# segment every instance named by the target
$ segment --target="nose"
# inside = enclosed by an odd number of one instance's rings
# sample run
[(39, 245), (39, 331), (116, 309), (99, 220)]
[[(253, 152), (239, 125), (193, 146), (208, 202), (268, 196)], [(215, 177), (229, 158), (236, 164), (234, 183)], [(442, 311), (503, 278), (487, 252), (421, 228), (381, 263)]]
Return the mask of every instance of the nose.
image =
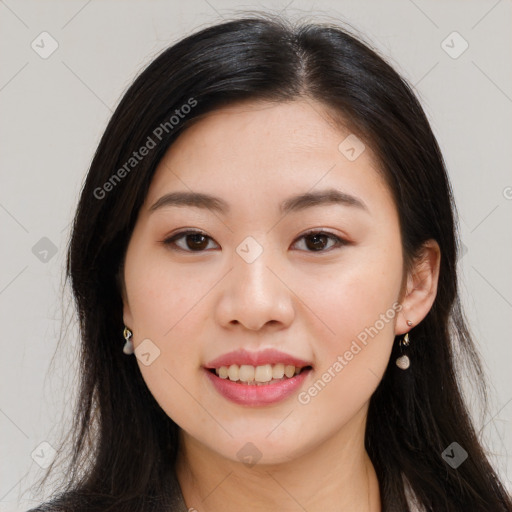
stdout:
[(232, 269), (223, 280), (219, 300), (216, 306), (216, 319), (219, 324), (228, 328), (239, 324), (249, 330), (258, 331), (268, 325), (278, 330), (289, 326), (293, 320), (294, 316), (293, 292), (289, 288), (283, 268), (279, 266), (269, 250), (265, 250), (255, 261), (249, 263), (235, 253), (232, 260)]

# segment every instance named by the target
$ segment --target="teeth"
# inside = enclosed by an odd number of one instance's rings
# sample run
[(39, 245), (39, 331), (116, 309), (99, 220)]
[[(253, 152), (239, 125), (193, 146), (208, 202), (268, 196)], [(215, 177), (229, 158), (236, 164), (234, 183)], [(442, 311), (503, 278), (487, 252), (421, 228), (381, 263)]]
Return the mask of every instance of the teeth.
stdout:
[(281, 363), (273, 365), (268, 364), (256, 367), (249, 365), (240, 365), (233, 364), (228, 367), (224, 366), (215, 369), (215, 373), (221, 378), (230, 380), (235, 382), (238, 381), (245, 383), (250, 383), (263, 384), (278, 380), (285, 378), (290, 378), (300, 373), (303, 368), (292, 365), (285, 365)]
[(284, 368), (286, 377), (290, 378), (294, 376), (295, 374), (295, 366), (291, 365), (284, 366), (286, 367)]
[(268, 364), (267, 365), (259, 366), (256, 367), (254, 373), (254, 380), (257, 382), (268, 382), (272, 380), (273, 376), (273, 374), (272, 365)]
[(239, 366), (237, 365), (231, 365), (228, 369), (228, 376), (230, 380), (235, 381), (239, 380)]
[(284, 364), (277, 364), (273, 366), (272, 371), (272, 377), (275, 379), (281, 379), (284, 377), (285, 369)]
[(238, 379), (234, 379), (232, 378), (231, 371), (229, 372), (229, 376), (231, 380), (239, 380), (243, 382), (250, 382), (254, 380), (255, 378), (255, 369), (253, 366), (247, 365), (241, 365), (238, 370)]

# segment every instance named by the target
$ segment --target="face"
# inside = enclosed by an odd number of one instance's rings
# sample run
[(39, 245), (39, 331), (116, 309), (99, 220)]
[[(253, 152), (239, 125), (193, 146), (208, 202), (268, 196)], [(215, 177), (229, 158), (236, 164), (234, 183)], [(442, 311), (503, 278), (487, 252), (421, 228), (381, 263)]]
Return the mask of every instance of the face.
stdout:
[[(124, 321), (132, 329), (137, 361), (146, 384), (164, 411), (176, 422), (188, 438), (214, 454), (236, 461), (256, 447), (261, 463), (277, 463), (297, 458), (362, 421), (370, 398), (386, 368), (396, 331), (403, 272), (401, 240), (396, 206), (368, 146), (363, 149), (348, 131), (331, 124), (321, 105), (310, 100), (285, 103), (242, 103), (214, 112), (187, 129), (170, 148), (157, 169), (128, 246), (125, 263)], [(180, 202), (177, 193), (206, 194), (217, 199), (190, 198)]]

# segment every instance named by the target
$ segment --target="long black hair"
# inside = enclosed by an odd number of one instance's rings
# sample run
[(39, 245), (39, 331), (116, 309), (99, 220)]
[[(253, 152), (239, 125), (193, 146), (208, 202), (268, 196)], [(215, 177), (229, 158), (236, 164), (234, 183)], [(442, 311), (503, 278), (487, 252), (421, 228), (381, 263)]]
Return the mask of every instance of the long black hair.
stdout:
[[(459, 303), (456, 266), (458, 250), (455, 209), (443, 157), (426, 117), (410, 86), (372, 47), (333, 23), (294, 23), (277, 16), (254, 14), (199, 30), (163, 51), (135, 80), (118, 105), (100, 141), (84, 185), (74, 221), (67, 266), (78, 313), (81, 338), (79, 395), (72, 427), (73, 445), (65, 481), (51, 510), (166, 511), (169, 475), (173, 475), (178, 445), (178, 427), (159, 406), (145, 384), (135, 359), (126, 357), (122, 351), (123, 306), (118, 275), (135, 222), (158, 163), (181, 132), (209, 112), (234, 102), (261, 100), (285, 102), (304, 97), (324, 103), (333, 119), (339, 119), (372, 149), (395, 200), (399, 215), (406, 269), (427, 240), (436, 239), (442, 254), (437, 297), (427, 317), (413, 329), (410, 355), (415, 367), (406, 373), (395, 366), (396, 344), (381, 383), (370, 400), (365, 442), (379, 480), (383, 511), (408, 511), (413, 498), (426, 511), (511, 511), (512, 503), (484, 453), (463, 400), (455, 358), (464, 359), (478, 382), (482, 382), (482, 370)], [(455, 441), (469, 456), (456, 470), (447, 464), (441, 453)], [(145, 156), (133, 156), (144, 146), (150, 149)]]

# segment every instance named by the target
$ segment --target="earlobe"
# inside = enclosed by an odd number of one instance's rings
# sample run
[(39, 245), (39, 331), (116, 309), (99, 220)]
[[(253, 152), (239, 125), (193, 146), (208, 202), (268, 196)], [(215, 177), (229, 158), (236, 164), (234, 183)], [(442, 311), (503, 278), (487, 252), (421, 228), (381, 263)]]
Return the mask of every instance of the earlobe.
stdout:
[(434, 240), (428, 240), (424, 244), (422, 249), (407, 277), (407, 283), (405, 295), (401, 303), (402, 307), (401, 313), (397, 320), (395, 327), (395, 335), (400, 335), (406, 333), (411, 329), (410, 323), (417, 325), (423, 320), (430, 310), (434, 302), (437, 292), (441, 255), (438, 243)]

